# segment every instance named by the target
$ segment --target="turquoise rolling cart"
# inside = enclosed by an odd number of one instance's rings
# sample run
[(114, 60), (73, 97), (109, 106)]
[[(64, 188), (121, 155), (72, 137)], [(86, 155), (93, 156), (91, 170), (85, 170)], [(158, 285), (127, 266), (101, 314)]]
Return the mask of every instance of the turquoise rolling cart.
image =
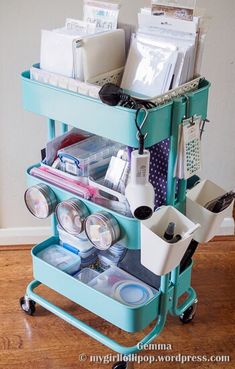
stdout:
[[(27, 313), (32, 315), (35, 310), (35, 302), (116, 352), (127, 355), (138, 352), (143, 345), (152, 342), (161, 332), (164, 327), (168, 313), (180, 317), (184, 321), (188, 321), (193, 318), (197, 301), (197, 296), (191, 285), (192, 262), (181, 274), (179, 266), (169, 274), (161, 277), (161, 284), (157, 294), (147, 303), (135, 308), (127, 306), (95, 290), (62, 271), (46, 263), (37, 257), (38, 252), (58, 241), (55, 218), (53, 216), (53, 237), (34, 247), (32, 251), (34, 280), (27, 286), (26, 294), (21, 300), (21, 307)], [(135, 111), (120, 107), (108, 107), (96, 99), (30, 80), (30, 72), (26, 71), (22, 75), (23, 105), (26, 110), (47, 117), (48, 121), (48, 140), (53, 139), (55, 135), (55, 121), (61, 122), (61, 133), (67, 132), (68, 125), (114, 140), (131, 147), (138, 147), (135, 122)], [(170, 151), (168, 173), (167, 196), (167, 204), (177, 207), (181, 212), (185, 212), (185, 201), (187, 182), (182, 180), (178, 183), (176, 195), (176, 180), (174, 176), (174, 168), (177, 154), (178, 138), (178, 126), (186, 115), (200, 114), (204, 120), (207, 116), (208, 95), (210, 84), (206, 80), (202, 80), (198, 90), (187, 94), (187, 97), (181, 97), (159, 107), (149, 110), (149, 114), (143, 130), (148, 133), (146, 140), (146, 147), (150, 147), (170, 137)], [(41, 284), (45, 285), (125, 331), (132, 333), (141, 331), (156, 319), (156, 323), (152, 331), (133, 347), (125, 347), (99, 332), (61, 309), (37, 294), (34, 290)], [(140, 222), (135, 219), (126, 217), (110, 210), (120, 224), (122, 236), (128, 249), (140, 249)], [(71, 197), (71, 193), (52, 185), (51, 187), (60, 202)], [(103, 210), (102, 207), (87, 200), (82, 199), (91, 212)], [(44, 182), (31, 176), (29, 167), (27, 174), (27, 181), (29, 186)], [(178, 305), (179, 299), (186, 292), (188, 296), (182, 305)]]

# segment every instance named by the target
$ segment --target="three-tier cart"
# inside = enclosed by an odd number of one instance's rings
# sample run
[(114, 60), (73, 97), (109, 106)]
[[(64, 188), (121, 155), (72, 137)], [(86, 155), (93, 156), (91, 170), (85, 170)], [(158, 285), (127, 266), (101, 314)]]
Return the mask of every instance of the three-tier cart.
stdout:
[[(123, 304), (103, 294), (47, 263), (37, 257), (38, 252), (53, 244), (58, 242), (55, 217), (53, 215), (53, 237), (32, 248), (33, 270), (34, 280), (28, 285), (25, 296), (21, 300), (22, 309), (29, 314), (34, 314), (36, 302), (46, 309), (116, 352), (128, 355), (138, 352), (143, 345), (152, 342), (161, 332), (164, 327), (168, 314), (179, 317), (188, 321), (193, 318), (197, 301), (196, 293), (191, 285), (192, 262), (182, 273), (179, 265), (169, 273), (162, 276), (158, 291), (150, 301), (140, 306), (134, 308)], [(23, 105), (25, 110), (47, 117), (48, 133), (48, 141), (55, 137), (55, 122), (61, 123), (61, 133), (67, 132), (68, 126), (76, 127), (89, 132), (115, 141), (134, 148), (138, 147), (135, 122), (136, 111), (121, 107), (109, 107), (97, 99), (31, 80), (29, 70), (22, 74)], [(201, 115), (204, 121), (207, 117), (208, 95), (210, 83), (202, 78), (198, 89), (181, 97), (174, 98), (169, 102), (148, 111), (148, 118), (142, 130), (148, 133), (145, 145), (148, 148), (168, 138), (170, 139), (170, 150), (168, 168), (167, 193), (167, 204), (177, 208), (180, 212), (185, 213), (187, 181), (183, 180), (177, 182), (174, 176), (174, 171), (177, 155), (179, 126), (185, 116)], [(76, 318), (39, 295), (35, 290), (41, 284), (45, 285), (55, 291), (123, 330), (132, 333), (141, 331), (155, 321), (157, 321), (152, 331), (133, 347), (125, 347)], [(109, 210), (119, 223), (122, 237), (126, 243), (126, 247), (130, 249), (141, 249), (141, 236), (141, 222), (133, 218), (129, 218)], [(57, 196), (59, 202), (76, 196), (53, 185), (49, 185)], [(87, 200), (81, 199), (85, 204), (91, 213), (104, 210), (101, 206)], [(36, 164), (27, 170), (27, 180), (28, 186), (32, 186), (44, 182), (30, 175), (30, 169), (40, 164)], [(179, 298), (186, 293), (187, 297), (183, 303), (179, 305)]]

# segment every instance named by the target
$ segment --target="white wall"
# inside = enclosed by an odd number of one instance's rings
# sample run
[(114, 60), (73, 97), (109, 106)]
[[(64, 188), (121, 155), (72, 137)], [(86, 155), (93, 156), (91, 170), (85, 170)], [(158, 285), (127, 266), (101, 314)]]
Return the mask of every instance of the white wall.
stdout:
[[(23, 195), (26, 184), (24, 173), (26, 167), (40, 160), (40, 150), (43, 146), (46, 138), (46, 126), (44, 118), (23, 111), (21, 103), (20, 73), (25, 69), (29, 68), (31, 64), (39, 60), (40, 40), (40, 30), (44, 28), (49, 29), (62, 25), (66, 17), (80, 18), (82, 14), (82, 0), (49, 0), (0, 0), (0, 154), (0, 235), (2, 228), (7, 236), (12, 228), (25, 227), (43, 227), (49, 223), (35, 220), (28, 213), (24, 206)], [(233, 109), (235, 92), (235, 45), (234, 41), (235, 29), (235, 0), (227, 0), (223, 2), (219, 0), (198, 0), (198, 6), (207, 9), (206, 13), (211, 19), (203, 65), (202, 72), (212, 83), (212, 88), (210, 96), (209, 117), (211, 122), (204, 137), (204, 175), (214, 180), (227, 189), (235, 187), (235, 142), (235, 129)], [(123, 22), (135, 23), (137, 11), (140, 6), (148, 6), (150, 1), (138, 0), (132, 1), (122, 0), (122, 7), (120, 19)], [(17, 234), (17, 230), (13, 231)]]

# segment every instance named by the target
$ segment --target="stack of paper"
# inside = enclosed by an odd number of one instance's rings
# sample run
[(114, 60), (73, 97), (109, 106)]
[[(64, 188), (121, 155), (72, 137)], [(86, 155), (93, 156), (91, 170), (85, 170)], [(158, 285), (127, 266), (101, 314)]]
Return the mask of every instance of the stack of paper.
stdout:
[(94, 24), (69, 19), (66, 23), (66, 27), (50, 31), (43, 30), (41, 40), (41, 53), (40, 68), (45, 71), (54, 73), (86, 82), (93, 78), (124, 67), (126, 59), (125, 44), (125, 34), (123, 30), (118, 29), (100, 33), (96, 33), (96, 28)]
[[(52, 30), (42, 30), (41, 35), (41, 49), (40, 68), (45, 71), (59, 74), (71, 78), (76, 78), (84, 81), (83, 69), (81, 63), (81, 53), (76, 52), (76, 43), (84, 37), (94, 34), (96, 29), (95, 25), (86, 22), (67, 19), (65, 27)], [(76, 60), (76, 65), (80, 65), (80, 68), (75, 68), (75, 58)]]
[(162, 94), (170, 88), (178, 54), (177, 47), (171, 43), (153, 39), (144, 35), (137, 34), (132, 41), (130, 50), (121, 86), (126, 89), (151, 97)]
[(143, 8), (138, 16), (139, 26), (136, 37), (133, 37), (122, 83), (122, 87), (148, 97), (155, 97), (179, 86), (193, 79), (195, 75), (195, 63), (197, 51), (199, 24), (199, 18), (194, 17), (192, 21), (188, 21), (161, 16), (152, 16), (150, 8)]

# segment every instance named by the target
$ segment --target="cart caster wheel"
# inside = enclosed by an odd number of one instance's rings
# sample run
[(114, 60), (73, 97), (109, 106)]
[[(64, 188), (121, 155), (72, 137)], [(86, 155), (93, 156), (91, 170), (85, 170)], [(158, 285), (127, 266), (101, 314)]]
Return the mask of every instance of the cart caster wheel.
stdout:
[(193, 305), (188, 308), (179, 318), (180, 320), (183, 324), (187, 324), (193, 321), (194, 318), (196, 314), (197, 307), (198, 301), (196, 300)]
[(118, 362), (113, 365), (112, 369), (128, 369), (129, 365), (128, 366), (128, 362), (122, 361), (120, 362)]
[(35, 305), (37, 304), (32, 300), (28, 298), (22, 297), (21, 297), (19, 301), (20, 303), (21, 309), (27, 314), (31, 316), (34, 315), (34, 314), (36, 310)]

